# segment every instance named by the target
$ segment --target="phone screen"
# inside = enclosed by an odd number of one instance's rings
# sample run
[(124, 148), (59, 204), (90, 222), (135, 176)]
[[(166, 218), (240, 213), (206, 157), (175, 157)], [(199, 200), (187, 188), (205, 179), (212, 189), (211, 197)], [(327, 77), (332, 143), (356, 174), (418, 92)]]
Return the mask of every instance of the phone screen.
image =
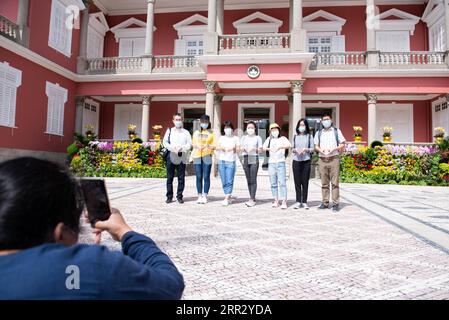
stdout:
[(86, 206), (90, 223), (93, 225), (98, 221), (104, 221), (109, 219), (111, 212), (109, 201), (106, 189), (105, 181), (102, 179), (86, 179), (82, 178), (80, 182)]

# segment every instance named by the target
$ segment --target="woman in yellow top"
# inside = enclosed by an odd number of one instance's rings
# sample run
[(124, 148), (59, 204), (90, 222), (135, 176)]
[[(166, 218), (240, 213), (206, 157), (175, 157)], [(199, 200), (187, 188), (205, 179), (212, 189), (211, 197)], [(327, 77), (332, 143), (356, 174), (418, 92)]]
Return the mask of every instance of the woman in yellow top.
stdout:
[(214, 134), (210, 129), (210, 117), (207, 115), (203, 115), (200, 119), (200, 123), (201, 129), (194, 132), (192, 141), (193, 149), (193, 160), (196, 176), (196, 183), (198, 195), (197, 204), (204, 204), (208, 202), (207, 198), (210, 188), (210, 179), (212, 164), (212, 157), (214, 150), (215, 139)]

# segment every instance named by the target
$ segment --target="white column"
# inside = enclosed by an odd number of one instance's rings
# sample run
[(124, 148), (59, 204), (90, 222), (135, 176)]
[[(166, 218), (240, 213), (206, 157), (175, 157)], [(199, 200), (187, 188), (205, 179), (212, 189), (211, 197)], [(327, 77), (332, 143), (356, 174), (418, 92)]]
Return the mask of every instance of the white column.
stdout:
[(367, 45), (367, 63), (369, 68), (378, 68), (379, 64), (379, 53), (376, 49), (376, 30), (378, 26), (378, 23), (375, 18), (376, 14), (375, 0), (366, 0), (366, 23)]
[(214, 55), (218, 54), (218, 44), (217, 21), (217, 0), (208, 0), (208, 25), (206, 34), (204, 36), (204, 50), (206, 55)]
[(299, 80), (295, 81), (291, 81), (291, 90), (293, 97), (292, 103), (291, 118), (290, 129), (291, 127), (290, 134), (293, 137), (295, 129), (297, 124), (300, 119), (305, 117), (305, 110), (302, 104), (302, 93), (305, 80)]
[(145, 72), (152, 72), (153, 50), (153, 45), (154, 23), (154, 12), (155, 0), (147, 0), (147, 21), (145, 39), (145, 46), (144, 55), (143, 68)]
[[(445, 16), (445, 24), (446, 30), (445, 28), (446, 34), (446, 50), (448, 54), (449, 52), (449, 0), (444, 0)], [(448, 62), (449, 64), (449, 61)]]
[(374, 141), (376, 140), (376, 132), (377, 128), (376, 113), (377, 95), (375, 94), (368, 94), (364, 95), (366, 96), (368, 103), (368, 144), (370, 144)]
[[(84, 134), (84, 128), (82, 127), (83, 121), (83, 117), (85, 98), (84, 96), (77, 96), (76, 99), (76, 106), (75, 125), (75, 132), (80, 134)], [(99, 128), (97, 128), (97, 129), (99, 133)]]
[(289, 111), (289, 117), (288, 121), (289, 125), (289, 140), (291, 141), (293, 139), (295, 130), (295, 126), (293, 123), (293, 95), (290, 94), (286, 97), (288, 97)]
[(18, 7), (17, 20), (17, 24), (19, 27), (20, 36), (20, 40), (21, 44), (27, 47), (29, 46), (29, 34), (30, 30), (28, 25), (29, 7), (29, 0), (19, 0)]
[(303, 28), (303, 5), (302, 0), (290, 0), (290, 16), (291, 20), (290, 24), (291, 42), (291, 51), (306, 51), (306, 32)]
[(87, 48), (88, 35), (89, 21), (89, 11), (90, 10), (86, 9), (80, 13), (81, 15), (80, 38), (80, 43), (79, 54), (77, 62), (77, 72), (80, 74), (84, 74), (86, 70)]
[(217, 15), (216, 13), (217, 18), (216, 23), (216, 27), (218, 35), (223, 35), (224, 33), (224, 0), (217, 0), (217, 5), (216, 3), (217, 9)]
[(150, 118), (150, 110), (151, 96), (143, 96), (142, 99), (142, 116), (141, 135), (141, 139), (145, 142), (149, 140), (149, 136)]
[(214, 131), (215, 137), (219, 137), (221, 133), (221, 112), (223, 97), (224, 96), (220, 94), (216, 94), (214, 100), (214, 107), (213, 114), (214, 112), (213, 118), (212, 127)]
[(206, 103), (205, 112), (210, 118), (212, 123), (213, 120), (214, 112), (214, 101), (216, 85), (216, 82), (212, 81), (204, 81), (204, 82), (206, 89)]
[(145, 47), (145, 56), (149, 56), (153, 55), (153, 41), (154, 19), (154, 8), (155, 0), (147, 0), (147, 24), (146, 28)]
[[(221, 113), (222, 107), (223, 95), (219, 94), (216, 94), (214, 98), (214, 104), (213, 117), (212, 126), (215, 137), (217, 141), (221, 134)], [(215, 177), (217, 176), (217, 167), (216, 162), (217, 164), (215, 157), (213, 157), (212, 164), (212, 176)]]

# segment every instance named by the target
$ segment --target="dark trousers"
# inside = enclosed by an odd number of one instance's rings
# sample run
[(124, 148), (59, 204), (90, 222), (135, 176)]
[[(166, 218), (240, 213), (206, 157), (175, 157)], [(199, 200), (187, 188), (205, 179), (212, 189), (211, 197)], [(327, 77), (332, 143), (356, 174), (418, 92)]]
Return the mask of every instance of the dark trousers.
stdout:
[(177, 199), (183, 199), (183, 193), (185, 186), (185, 170), (186, 166), (184, 162), (181, 161), (179, 164), (174, 164), (171, 160), (169, 156), (166, 163), (167, 175), (167, 182), (166, 184), (167, 188), (167, 192), (166, 196), (169, 200), (173, 198), (173, 182), (175, 175), (175, 170), (177, 173), (178, 186), (177, 191)]
[(257, 178), (259, 167), (259, 158), (254, 156), (249, 156), (245, 155), (244, 157), (243, 168), (246, 176), (249, 193), (252, 200), (255, 200), (256, 196), (257, 186)]
[(303, 203), (307, 203), (309, 182), (311, 169), (311, 160), (306, 161), (293, 161), (293, 169), (295, 186), (296, 194), (296, 202)]

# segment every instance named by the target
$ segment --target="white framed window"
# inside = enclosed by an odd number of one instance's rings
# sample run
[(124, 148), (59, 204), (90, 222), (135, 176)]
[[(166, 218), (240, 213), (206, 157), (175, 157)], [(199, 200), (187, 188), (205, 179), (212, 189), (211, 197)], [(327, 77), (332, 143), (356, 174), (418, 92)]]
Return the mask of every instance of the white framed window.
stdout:
[(342, 52), (345, 52), (345, 36), (341, 35), (337, 35), (336, 32), (315, 32), (313, 33), (307, 33), (307, 44), (308, 52), (317, 53)]
[(67, 27), (67, 21), (71, 13), (67, 8), (67, 5), (60, 0), (52, 0), (50, 23), (49, 40), (48, 45), (54, 49), (68, 57), (72, 56), (71, 55), (72, 35), (72, 29)]
[(206, 32), (207, 28), (207, 18), (199, 14), (194, 14), (194, 15), (177, 23), (173, 26), (178, 34), (178, 39), (175, 40), (174, 49), (174, 54), (182, 56), (185, 55), (194, 56), (203, 55), (204, 51), (204, 40), (203, 36)]
[(144, 55), (145, 51), (145, 38), (121, 38), (119, 44), (119, 56), (122, 57), (139, 57)]
[(64, 112), (64, 106), (67, 101), (68, 97), (68, 90), (62, 87), (57, 84), (46, 82), (46, 94), (48, 98), (47, 120), (47, 124), (46, 133), (50, 134), (63, 136)]
[(103, 13), (99, 12), (100, 13), (89, 14), (89, 22), (87, 40), (87, 58), (100, 58), (104, 56), (104, 40), (106, 32), (110, 29), (105, 17)]
[(17, 94), (17, 88), (21, 85), (22, 75), (22, 71), (9, 66), (9, 64), (5, 62), (0, 63), (0, 126), (15, 127), (16, 100)]
[(430, 27), (429, 28), (429, 42), (430, 50), (436, 52), (444, 52), (446, 49), (446, 31), (444, 19), (440, 19), (440, 20)]

